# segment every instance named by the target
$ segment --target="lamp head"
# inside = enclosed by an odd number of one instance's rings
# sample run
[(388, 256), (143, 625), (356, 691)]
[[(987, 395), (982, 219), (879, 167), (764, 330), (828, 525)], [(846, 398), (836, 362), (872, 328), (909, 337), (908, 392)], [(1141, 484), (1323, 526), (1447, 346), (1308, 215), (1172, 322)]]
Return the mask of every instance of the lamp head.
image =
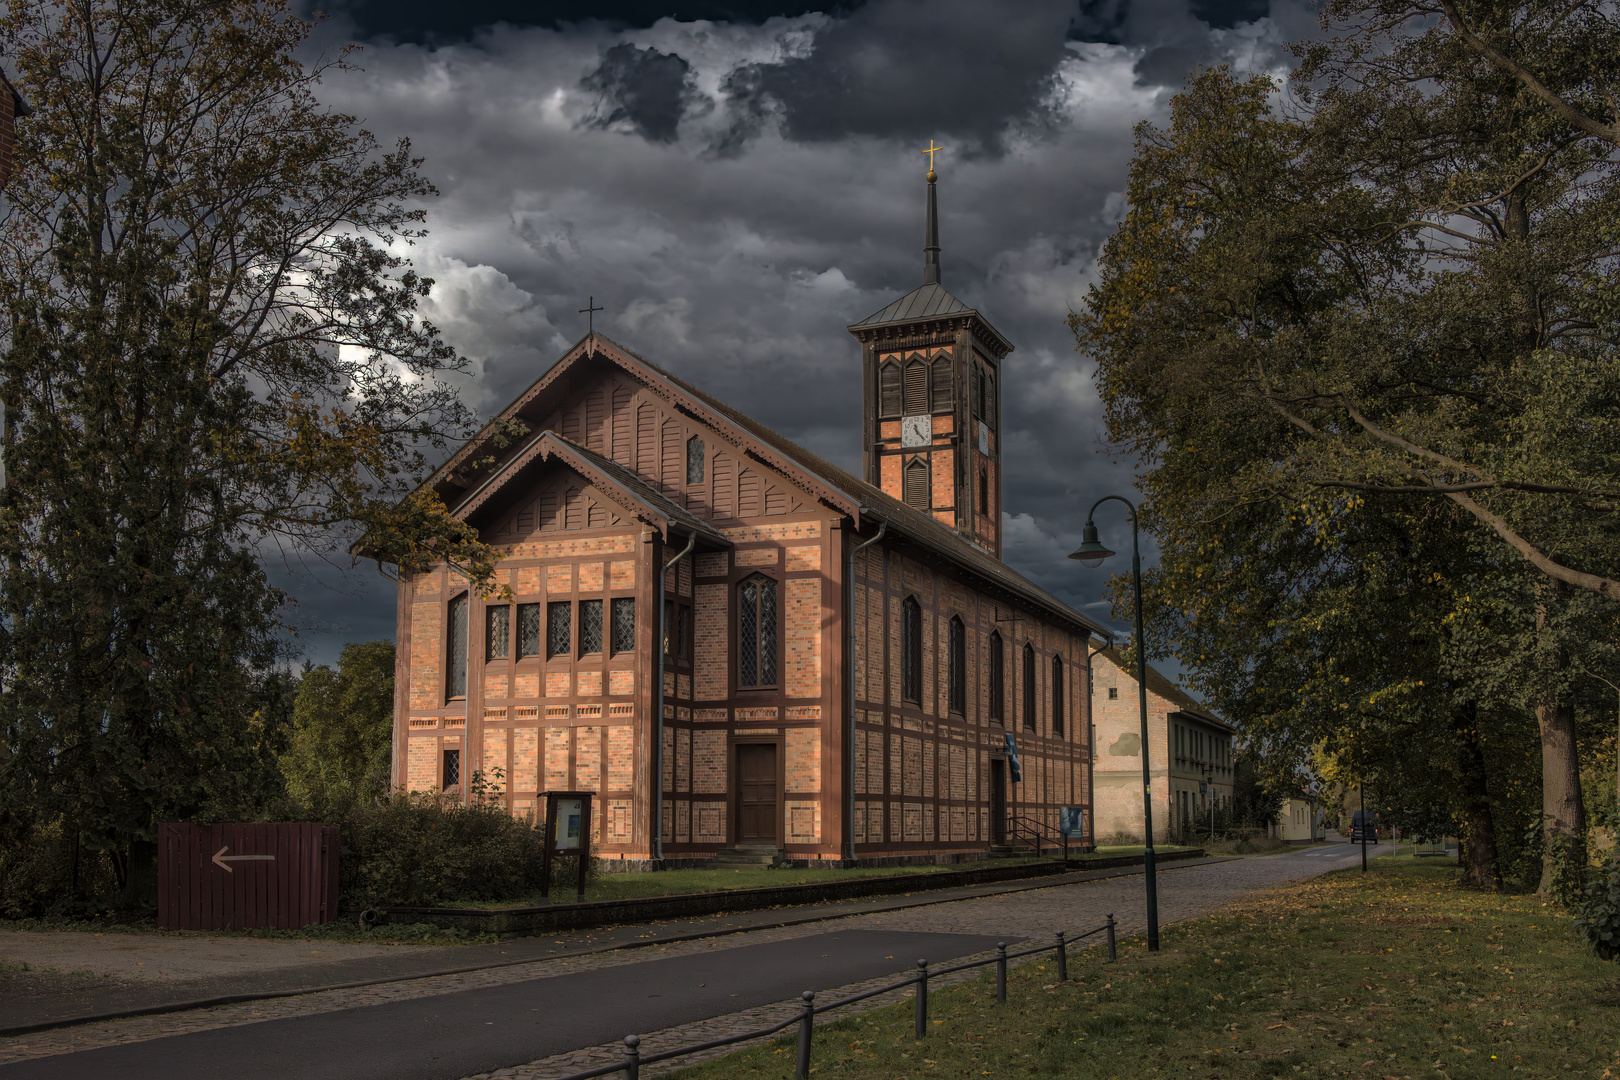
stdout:
[(1107, 558), (1116, 554), (1099, 542), (1097, 528), (1092, 520), (1087, 520), (1083, 530), (1082, 545), (1067, 557), (1080, 562), (1084, 566), (1092, 568), (1099, 566)]

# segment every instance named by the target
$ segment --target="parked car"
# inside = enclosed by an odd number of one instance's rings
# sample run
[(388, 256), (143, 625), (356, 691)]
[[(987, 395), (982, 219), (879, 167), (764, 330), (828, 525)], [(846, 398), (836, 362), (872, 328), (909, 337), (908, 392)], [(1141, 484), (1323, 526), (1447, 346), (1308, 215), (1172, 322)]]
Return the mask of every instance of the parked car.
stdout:
[(1362, 843), (1364, 839), (1368, 844), (1374, 844), (1378, 842), (1379, 829), (1376, 812), (1357, 809), (1352, 812), (1352, 827), (1350, 837), (1351, 843)]

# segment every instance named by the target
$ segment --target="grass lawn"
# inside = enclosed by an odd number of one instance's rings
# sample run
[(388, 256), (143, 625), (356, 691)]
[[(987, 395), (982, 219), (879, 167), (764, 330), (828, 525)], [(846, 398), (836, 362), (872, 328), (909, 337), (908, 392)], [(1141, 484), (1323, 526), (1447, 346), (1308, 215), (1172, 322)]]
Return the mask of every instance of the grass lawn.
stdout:
[[(1620, 968), (1592, 957), (1579, 942), (1570, 918), (1531, 896), (1488, 895), (1460, 887), (1454, 862), (1396, 856), (1374, 860), (1367, 875), (1348, 870), (1265, 894), (1211, 917), (1166, 928), (1161, 953), (1148, 954), (1140, 941), (1122, 942), (1119, 962), (1109, 964), (1102, 948), (1079, 950), (1070, 957), (1070, 983), (1058, 984), (1050, 960), (1013, 969), (1006, 1006), (997, 1006), (989, 977), (930, 994), (931, 1038), (914, 1041), (910, 1001), (817, 1029), (812, 1063), (817, 1080), (1028, 1075), (1111, 1078), (1264, 1077), (1412, 1080), (1422, 1077), (1582, 1076), (1602, 1080), (1620, 1073)], [(681, 1071), (682, 1080), (791, 1077), (794, 1062), (791, 1039)]]
[[(991, 864), (931, 865), (844, 869), (683, 869), (644, 873), (601, 873), (587, 888), (585, 901), (608, 900), (677, 895), (750, 888), (822, 883), (860, 878), (918, 875), (995, 866), (1021, 865), (1038, 861), (1032, 858), (997, 860)], [(551, 897), (553, 902), (573, 902), (577, 896), (573, 880), (559, 881), (555, 870)], [(537, 895), (510, 901), (467, 903), (465, 907), (490, 909), (533, 905), (539, 901)]]

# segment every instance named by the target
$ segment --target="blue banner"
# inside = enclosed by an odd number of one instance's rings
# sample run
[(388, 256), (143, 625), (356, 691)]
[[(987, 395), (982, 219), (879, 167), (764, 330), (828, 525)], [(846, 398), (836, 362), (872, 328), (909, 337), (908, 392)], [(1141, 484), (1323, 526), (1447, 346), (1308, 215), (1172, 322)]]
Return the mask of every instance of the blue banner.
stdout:
[(1006, 757), (1011, 781), (1015, 783), (1021, 782), (1021, 765), (1014, 737), (1011, 732), (1004, 733)]

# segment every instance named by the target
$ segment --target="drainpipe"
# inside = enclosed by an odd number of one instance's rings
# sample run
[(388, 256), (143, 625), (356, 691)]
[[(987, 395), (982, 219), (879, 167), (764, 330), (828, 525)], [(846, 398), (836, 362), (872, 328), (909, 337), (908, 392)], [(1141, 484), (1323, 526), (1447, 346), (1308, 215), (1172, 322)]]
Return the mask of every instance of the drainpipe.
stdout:
[[(873, 537), (852, 548), (847, 546), (844, 569), (844, 612), (846, 627), (844, 647), (844, 677), (846, 688), (844, 746), (844, 772), (845, 806), (843, 831), (844, 841), (843, 860), (852, 867), (855, 860), (853, 829), (855, 802), (854, 780), (855, 710), (856, 697), (853, 676), (855, 641), (854, 596), (853, 570), (855, 554), (882, 539), (886, 535), (887, 522), (880, 522), (879, 529)], [(861, 512), (868, 512), (863, 506)]]
[(664, 858), (662, 846), (662, 797), (664, 793), (662, 775), (662, 759), (665, 703), (664, 684), (666, 650), (664, 646), (669, 630), (665, 623), (665, 584), (670, 570), (674, 568), (695, 549), (696, 537), (695, 531), (689, 539), (688, 545), (658, 572), (657, 579), (655, 624), (658, 629), (654, 642), (657, 657), (654, 696), (654, 733), (652, 758), (654, 794), (652, 820), (653, 824), (650, 848), (654, 862), (661, 864)]
[[(1096, 819), (1097, 807), (1094, 782), (1094, 769), (1097, 752), (1096, 739), (1094, 684), (1092, 674), (1092, 660), (1102, 649), (1090, 650), (1088, 641), (1087, 672), (1088, 706), (1088, 796), (1092, 812), (1091, 819), (1091, 841), (1094, 851), (1096, 847)], [(1108, 643), (1104, 648), (1114, 648), (1115, 640), (1111, 634), (1107, 634)]]

